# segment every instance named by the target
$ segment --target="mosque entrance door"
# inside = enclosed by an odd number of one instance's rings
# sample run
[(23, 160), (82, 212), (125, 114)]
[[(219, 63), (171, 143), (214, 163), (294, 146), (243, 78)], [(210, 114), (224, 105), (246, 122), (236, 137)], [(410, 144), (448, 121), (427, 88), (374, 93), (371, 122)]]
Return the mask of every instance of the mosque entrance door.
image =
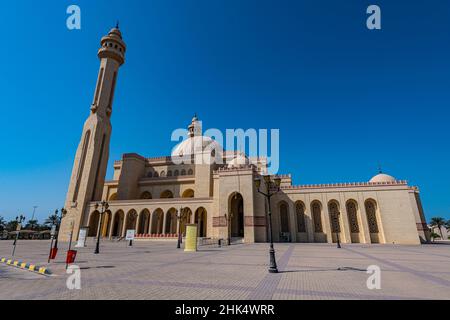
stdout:
[(235, 238), (244, 238), (244, 204), (242, 195), (239, 193), (235, 193), (231, 195), (230, 203), (230, 207), (232, 215), (231, 226), (231, 236)]

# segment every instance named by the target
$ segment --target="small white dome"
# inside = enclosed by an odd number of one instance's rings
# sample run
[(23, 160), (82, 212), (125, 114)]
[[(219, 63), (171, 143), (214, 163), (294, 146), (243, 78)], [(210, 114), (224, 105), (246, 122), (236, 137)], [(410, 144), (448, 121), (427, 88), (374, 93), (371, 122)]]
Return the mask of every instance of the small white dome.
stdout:
[(370, 181), (372, 183), (376, 183), (391, 182), (395, 182), (396, 180), (395, 178), (389, 175), (382, 173), (379, 174), (373, 177)]
[(238, 168), (242, 166), (249, 165), (250, 163), (249, 159), (244, 155), (243, 154), (239, 154), (232, 160), (228, 163), (228, 168)]

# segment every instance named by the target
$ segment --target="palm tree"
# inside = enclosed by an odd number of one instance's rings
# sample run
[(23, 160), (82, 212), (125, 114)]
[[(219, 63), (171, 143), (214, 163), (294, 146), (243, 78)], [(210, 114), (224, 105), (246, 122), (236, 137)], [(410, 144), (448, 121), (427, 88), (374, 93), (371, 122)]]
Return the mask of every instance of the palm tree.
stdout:
[(10, 232), (16, 231), (18, 223), (16, 220), (12, 220), (8, 222), (7, 222), (5, 226), (5, 229)]
[(439, 232), (441, 236), (441, 239), (444, 239), (442, 232), (441, 227), (443, 227), (446, 223), (445, 219), (441, 217), (433, 217), (430, 222), (431, 227), (434, 228), (438, 228)]
[(0, 231), (3, 231), (6, 226), (6, 222), (2, 216), (0, 216)]
[(45, 220), (44, 224), (51, 227), (51, 226), (59, 224), (60, 219), (57, 214), (52, 214)]
[(440, 238), (442, 237), (438, 234), (434, 232), (432, 232), (430, 236), (433, 242), (434, 241), (436, 240), (434, 239)]
[(29, 220), (25, 227), (25, 229), (34, 230), (39, 229), (39, 225), (38, 220)]
[(446, 226), (447, 231), (450, 231), (450, 220), (447, 220), (445, 223), (445, 228)]

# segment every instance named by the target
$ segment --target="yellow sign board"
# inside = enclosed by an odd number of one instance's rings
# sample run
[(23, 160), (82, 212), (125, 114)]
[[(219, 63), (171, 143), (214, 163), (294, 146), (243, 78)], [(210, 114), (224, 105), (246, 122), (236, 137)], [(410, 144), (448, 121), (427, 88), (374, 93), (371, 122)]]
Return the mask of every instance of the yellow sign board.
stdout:
[(197, 250), (197, 225), (195, 224), (188, 224), (190, 225), (186, 225), (186, 237), (185, 248), (185, 252), (196, 252)]

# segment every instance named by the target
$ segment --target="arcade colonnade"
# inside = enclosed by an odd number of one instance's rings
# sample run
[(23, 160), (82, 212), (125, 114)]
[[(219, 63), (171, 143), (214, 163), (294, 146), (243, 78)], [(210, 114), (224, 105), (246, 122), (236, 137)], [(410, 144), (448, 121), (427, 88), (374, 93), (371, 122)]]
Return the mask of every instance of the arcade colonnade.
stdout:
[(280, 242), (308, 242), (331, 243), (337, 242), (337, 236), (342, 243), (386, 243), (384, 235), (379, 206), (376, 200), (369, 198), (362, 201), (358, 201), (354, 199), (349, 199), (343, 202), (333, 199), (326, 202), (313, 199), (306, 203), (300, 200), (296, 201), (285, 199), (277, 201), (273, 208), (274, 239)]
[[(175, 205), (167, 209), (163, 206), (144, 206), (144, 208), (131, 208), (126, 205), (122, 206), (117, 202), (110, 204), (109, 210), (104, 213), (102, 217), (102, 223), (101, 236), (105, 238), (120, 238), (125, 236), (127, 230), (135, 230), (138, 236), (150, 235), (155, 236), (169, 236), (173, 237), (177, 236), (180, 229), (184, 235), (186, 224), (198, 224), (198, 237), (206, 237), (208, 218), (208, 206), (192, 206), (184, 205), (175, 207)], [(89, 215), (88, 223), (89, 229), (88, 237), (97, 237), (100, 218), (100, 212), (94, 209)], [(183, 219), (179, 220), (177, 216), (181, 209)]]
[[(337, 236), (342, 243), (385, 243), (385, 240), (378, 202), (371, 198), (361, 200), (349, 199), (343, 202), (333, 199), (324, 202), (320, 200), (314, 199), (305, 203), (301, 200), (294, 201), (285, 196), (276, 199), (272, 204), (272, 216), (274, 240), (278, 242), (300, 242), (333, 243), (337, 241)], [(218, 232), (213, 232), (213, 218), (217, 218), (213, 211), (213, 199), (209, 198), (201, 199), (190, 199), (144, 200), (140, 203), (130, 203), (118, 201), (111, 202), (110, 209), (103, 216), (101, 235), (108, 238), (124, 237), (127, 229), (134, 229), (139, 236), (166, 236), (173, 237), (177, 235), (179, 229), (184, 235), (186, 224), (198, 224), (198, 237), (210, 237)], [(244, 200), (241, 194), (235, 192), (230, 195), (226, 212), (234, 212), (230, 225), (230, 233), (232, 237), (245, 237), (245, 218), (249, 214), (244, 212)], [(88, 221), (90, 237), (97, 236), (100, 213), (92, 206)], [(177, 217), (177, 212), (182, 209), (183, 216), (180, 222)], [(267, 234), (265, 239), (254, 239), (258, 242), (267, 240)]]

